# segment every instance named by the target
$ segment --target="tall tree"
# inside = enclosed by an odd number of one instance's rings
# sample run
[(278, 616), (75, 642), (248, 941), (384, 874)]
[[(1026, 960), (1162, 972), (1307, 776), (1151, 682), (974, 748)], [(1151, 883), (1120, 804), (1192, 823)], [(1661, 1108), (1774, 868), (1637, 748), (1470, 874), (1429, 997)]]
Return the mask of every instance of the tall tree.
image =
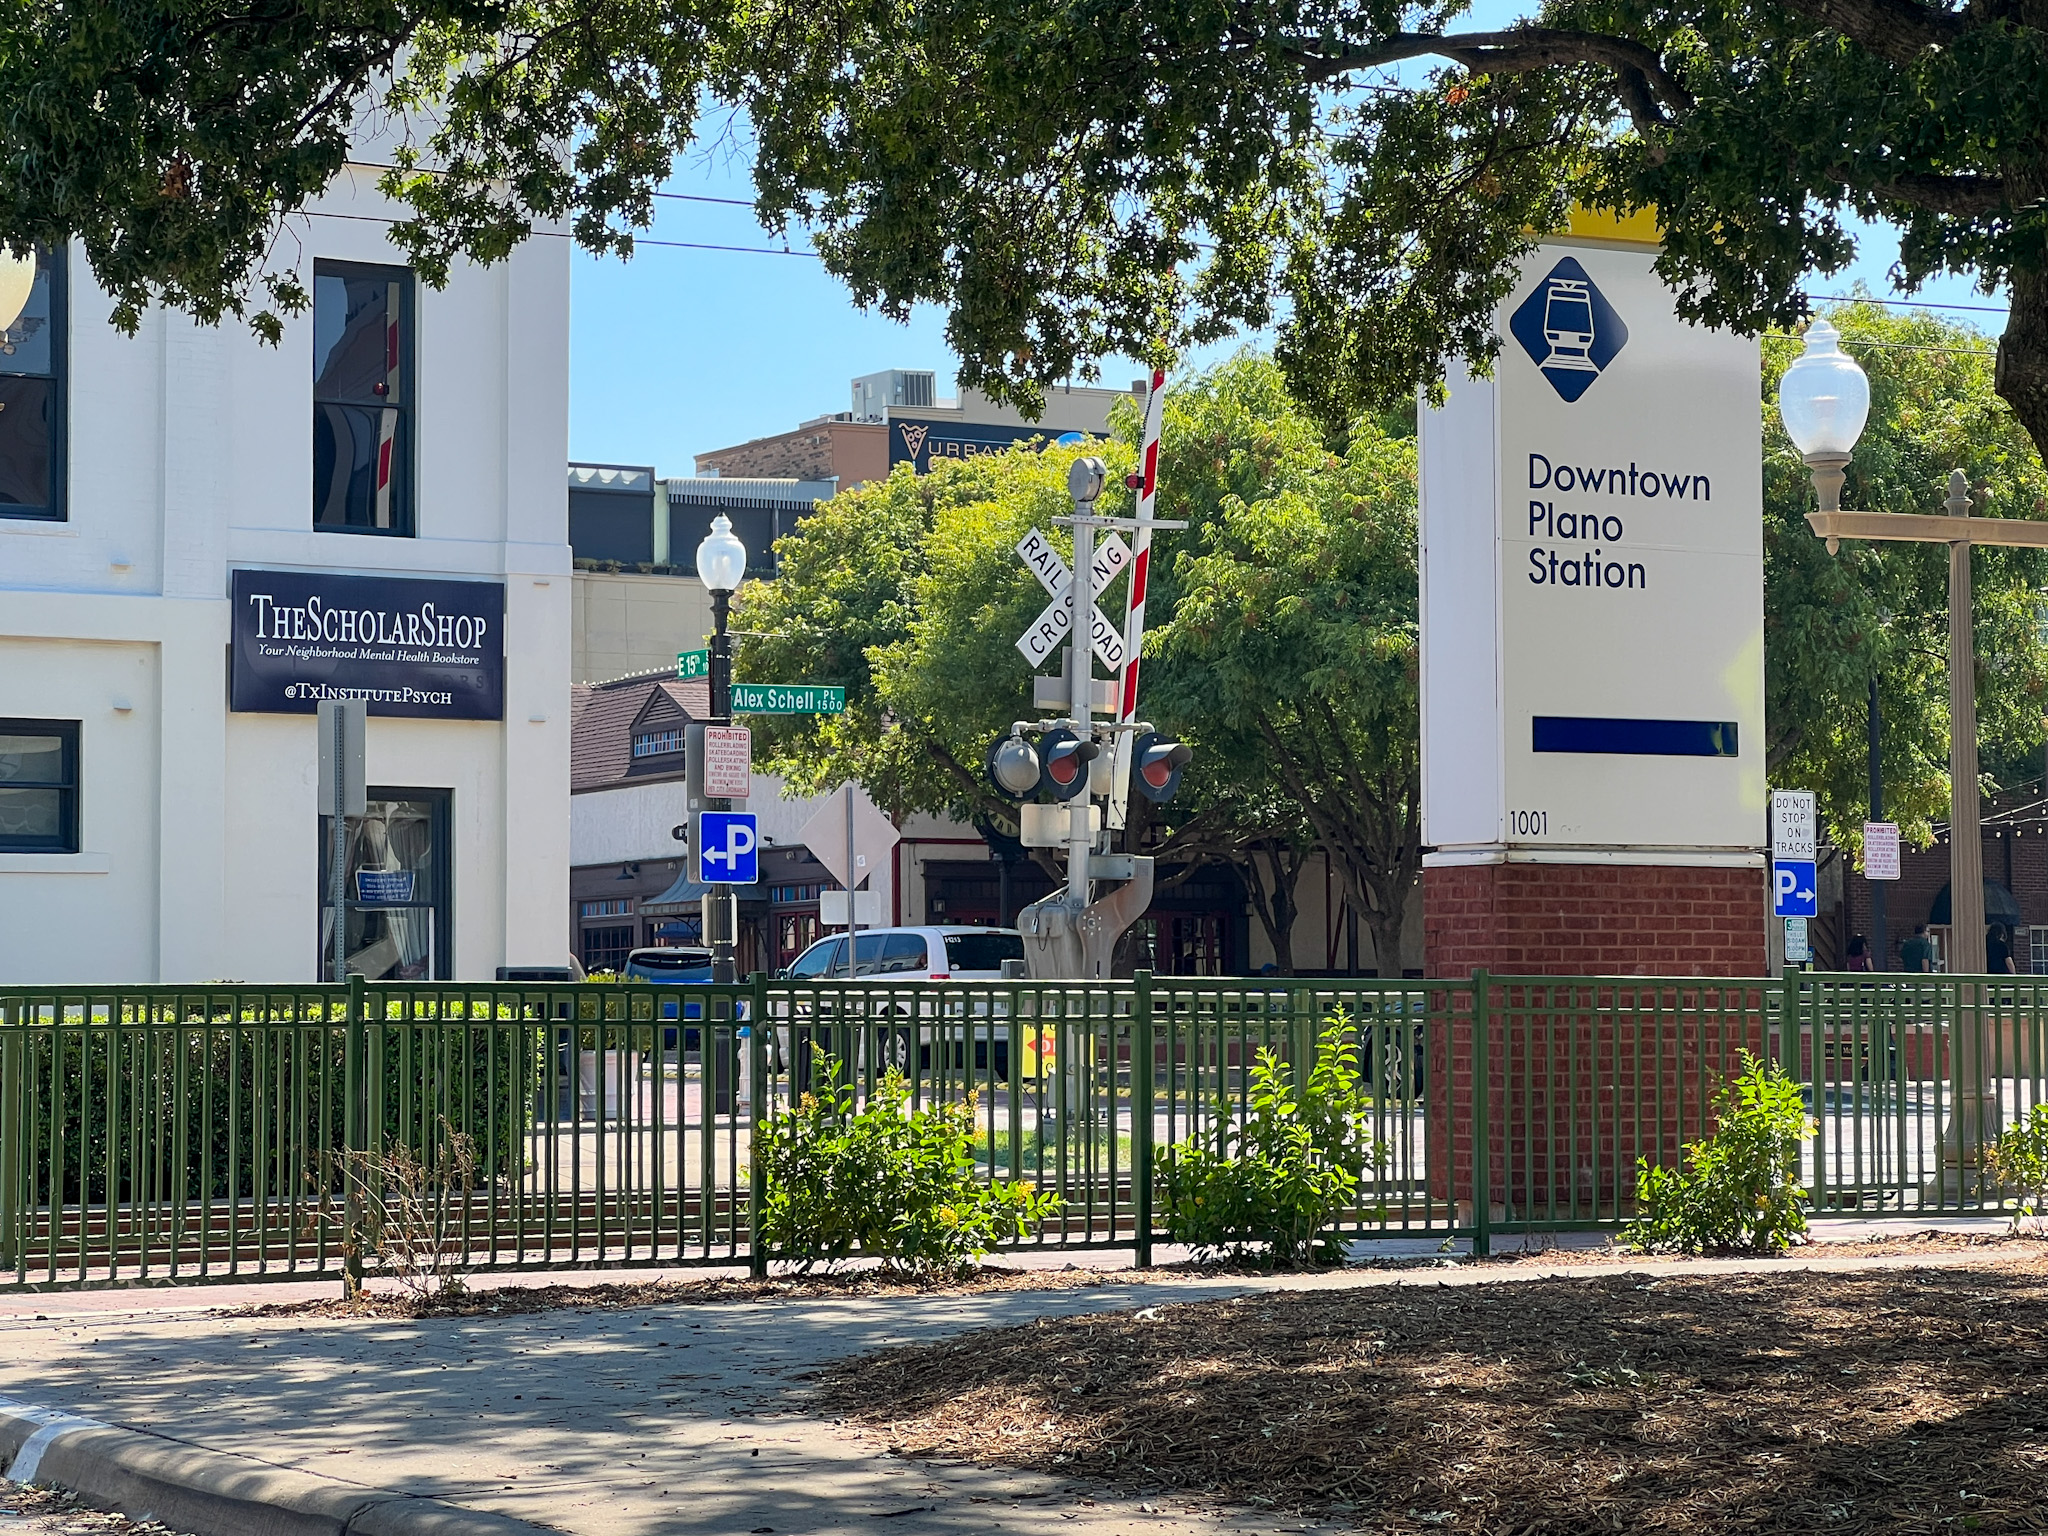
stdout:
[[(1867, 681), (1879, 679), (1886, 813), (1923, 842), (1948, 809), (1947, 556), (1943, 547), (1847, 540), (1833, 557), (1804, 521), (1814, 501), (1806, 469), (1776, 423), (1776, 380), (1800, 349), (1790, 337), (1767, 338), (1764, 367), (1767, 769), (1774, 783), (1813, 788), (1837, 840), (1855, 845), (1868, 810)], [(1985, 339), (1970, 329), (1925, 316), (1902, 317), (1862, 302), (1829, 313), (1871, 379), (1871, 414), (1850, 466), (1844, 504), (1860, 510), (1938, 512), (1953, 467), (1968, 474), (1978, 514), (2027, 518), (2048, 516), (2048, 482), (2039, 453), (1994, 389), (1994, 361)], [(2048, 637), (2044, 637), (2041, 589), (2048, 580), (2048, 553), (1985, 547), (1974, 555), (1979, 730), (1986, 762), (2028, 760), (2037, 772), (2048, 696)]]
[[(919, 301), (945, 305), (963, 382), (1023, 398), (1113, 352), (1153, 354), (1280, 317), (1280, 356), (1300, 397), (1333, 426), (1439, 379), (1447, 357), (1492, 354), (1491, 314), (1532, 242), (1574, 203), (1656, 209), (1666, 237), (1660, 265), (1689, 317), (1755, 331), (1796, 319), (1809, 272), (1837, 272), (1852, 258), (1857, 217), (1897, 231), (1906, 282), (1954, 270), (2011, 293), (1994, 386), (2039, 445), (2048, 434), (2048, 14), (2030, 0), (1544, 0), (1503, 30), (1462, 27), (1468, 0), (1249, 0), (1206, 6), (962, 0), (762, 0), (53, 0), (0, 13), (0, 233), (15, 242), (77, 238), (128, 322), (154, 296), (217, 317), (268, 283), (259, 329), (305, 300), (290, 274), (265, 269), (284, 219), (335, 172), (352, 131), (395, 146), (387, 190), (411, 206), (396, 234), (431, 279), (459, 257), (497, 259), (541, 221), (564, 221), (590, 249), (625, 250), (705, 111), (751, 125), (760, 216), (774, 228), (802, 219), (858, 301), (900, 316)], [(1435, 67), (1414, 89), (1389, 80), (1387, 67), (1421, 59)]]
[[(1293, 401), (1279, 368), (1267, 359), (1242, 356), (1169, 396), (1161, 447), (1161, 515), (1190, 522), (1153, 603), (1165, 620), (1147, 643), (1146, 710), (1177, 721), (1265, 793), (1294, 808), (1323, 850), (1371, 936), (1380, 972), (1399, 975), (1403, 918), (1420, 866), (1415, 444), (1362, 420), (1341, 454), (1329, 451), (1315, 422)], [(1275, 890), (1287, 865), (1269, 860), (1262, 891)]]

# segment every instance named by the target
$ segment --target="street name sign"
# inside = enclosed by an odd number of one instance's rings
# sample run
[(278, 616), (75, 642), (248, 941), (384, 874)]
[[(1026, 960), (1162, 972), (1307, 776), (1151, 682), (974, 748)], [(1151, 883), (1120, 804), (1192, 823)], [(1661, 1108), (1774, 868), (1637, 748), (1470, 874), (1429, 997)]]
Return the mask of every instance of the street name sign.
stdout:
[(758, 828), (755, 813), (746, 812), (703, 811), (698, 816), (698, 836), (695, 847), (699, 883), (753, 885), (758, 880)]
[(1864, 875), (1867, 880), (1901, 880), (1900, 831), (1896, 823), (1866, 822), (1864, 826)]
[(708, 677), (710, 672), (710, 653), (708, 648), (678, 652), (676, 659), (676, 675), (679, 680), (690, 680)]
[(703, 787), (705, 796), (712, 798), (748, 798), (751, 786), (751, 731), (743, 726), (723, 727), (707, 726), (704, 731)]
[(1810, 791), (1778, 790), (1771, 795), (1771, 845), (1774, 860), (1813, 861), (1817, 855), (1817, 824), (1815, 795)]
[(840, 713), (845, 709), (846, 692), (843, 686), (745, 683), (734, 683), (731, 688), (733, 712), (777, 714)]
[(1817, 916), (1817, 884), (1815, 863), (1810, 860), (1774, 860), (1774, 915), (1785, 918)]

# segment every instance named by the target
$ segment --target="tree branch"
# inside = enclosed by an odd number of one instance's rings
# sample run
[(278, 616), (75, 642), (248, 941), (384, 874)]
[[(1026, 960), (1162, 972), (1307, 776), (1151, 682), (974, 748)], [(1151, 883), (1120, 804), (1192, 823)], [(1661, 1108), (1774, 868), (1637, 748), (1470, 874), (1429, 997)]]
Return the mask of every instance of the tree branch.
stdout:
[(1948, 46), (1971, 25), (1964, 15), (1941, 11), (1913, 0), (1783, 0), (1786, 8), (1812, 22), (1835, 31), (1874, 54), (1893, 63), (1910, 63), (1923, 52)]
[[(2003, 177), (1972, 174), (1944, 175), (1914, 173), (1896, 177), (1890, 181), (1871, 185), (1868, 190), (1875, 195), (1931, 211), (1963, 217), (1973, 217), (1998, 210), (2007, 204), (2007, 188)], [(1848, 175), (1837, 170), (1836, 176), (1846, 184), (1856, 185)]]
[(1325, 51), (1310, 42), (1282, 46), (1286, 57), (1301, 65), (1308, 79), (1322, 83), (1347, 72), (1428, 56), (1444, 57), (1476, 73), (1513, 74), (1575, 64), (1595, 64), (1638, 75), (1646, 88), (1673, 111), (1686, 112), (1695, 104), (1691, 93), (1668, 72), (1656, 50), (1632, 39), (1572, 30), (1531, 27), (1502, 31), (1454, 34), (1400, 33), (1373, 45)]

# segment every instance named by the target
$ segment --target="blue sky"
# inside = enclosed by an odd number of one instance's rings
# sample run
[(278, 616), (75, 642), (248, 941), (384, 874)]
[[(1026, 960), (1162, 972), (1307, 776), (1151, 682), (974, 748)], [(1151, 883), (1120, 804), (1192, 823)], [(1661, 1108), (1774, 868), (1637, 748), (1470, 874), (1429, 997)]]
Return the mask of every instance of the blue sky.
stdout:
[[(791, 428), (806, 418), (848, 408), (848, 382), (857, 375), (893, 367), (935, 370), (941, 395), (951, 393), (955, 361), (944, 340), (944, 312), (927, 306), (902, 324), (855, 309), (846, 291), (808, 254), (781, 255), (745, 206), (695, 199), (751, 200), (745, 163), (723, 154), (692, 157), (658, 205), (657, 224), (630, 261), (573, 257), (570, 456), (580, 460), (654, 465), (663, 475), (691, 474), (693, 454)], [(1844, 294), (1859, 280), (1878, 296), (1898, 296), (1888, 278), (1897, 245), (1881, 228), (1867, 231), (1854, 269), (1813, 284), (1815, 294)], [(1912, 297), (1966, 307), (1999, 303), (1975, 293), (1967, 279), (1945, 278)], [(1120, 388), (1144, 371), (1125, 359), (1104, 363), (1102, 382)], [(1963, 311), (1954, 314), (1996, 335), (2003, 316)], [(1209, 350), (1216, 358), (1235, 350), (1230, 343)], [(744, 246), (739, 252), (682, 246)]]

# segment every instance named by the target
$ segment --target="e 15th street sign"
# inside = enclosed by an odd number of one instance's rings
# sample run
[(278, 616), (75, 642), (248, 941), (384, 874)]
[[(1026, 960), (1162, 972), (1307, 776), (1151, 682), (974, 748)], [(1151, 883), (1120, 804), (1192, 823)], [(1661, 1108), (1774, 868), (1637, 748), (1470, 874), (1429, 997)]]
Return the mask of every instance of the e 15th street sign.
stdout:
[(709, 677), (710, 653), (708, 648), (678, 652), (676, 659), (676, 675), (679, 680), (690, 680)]
[(844, 686), (736, 683), (731, 686), (732, 707), (735, 712), (778, 714), (800, 714), (809, 713), (836, 714), (844, 711), (846, 695)]

